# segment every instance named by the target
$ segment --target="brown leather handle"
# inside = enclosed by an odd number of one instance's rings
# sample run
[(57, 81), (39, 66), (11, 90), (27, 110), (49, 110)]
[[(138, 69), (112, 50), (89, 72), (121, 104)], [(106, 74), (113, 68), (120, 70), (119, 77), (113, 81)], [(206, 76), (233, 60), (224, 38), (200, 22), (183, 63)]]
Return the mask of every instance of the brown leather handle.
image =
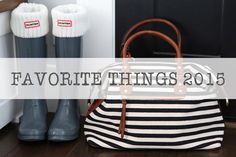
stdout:
[(177, 27), (171, 22), (165, 19), (157, 18), (153, 19), (150, 19), (144, 20), (136, 24), (129, 29), (123, 38), (122, 42), (122, 46), (124, 46), (125, 42), (127, 41), (129, 37), (134, 31), (143, 26), (148, 24), (155, 23), (159, 23), (164, 24), (168, 26), (174, 30), (176, 34), (177, 38), (177, 43), (179, 47), (180, 51), (181, 49), (181, 34)]
[[(146, 31), (141, 31), (132, 35), (125, 43), (123, 48), (122, 51), (122, 55), (124, 58), (128, 57), (128, 53), (127, 51), (130, 44), (136, 39), (141, 36), (145, 35), (149, 35), (158, 37), (170, 44), (175, 50), (176, 52), (176, 56), (177, 58), (181, 58), (181, 52), (179, 46), (170, 38), (164, 34), (157, 31), (145, 30)], [(118, 133), (121, 134), (121, 138), (123, 138), (125, 133), (126, 121), (126, 107), (127, 103), (126, 99), (122, 99), (122, 107), (120, 123)], [(97, 108), (104, 100), (100, 99), (97, 100), (96, 99), (90, 107), (89, 107), (87, 116)]]
[(164, 34), (157, 31), (147, 30), (143, 30), (145, 31), (141, 31), (134, 34), (130, 37), (129, 38), (124, 45), (123, 49), (122, 50), (122, 57), (125, 58), (129, 57), (131, 55), (128, 53), (128, 49), (131, 43), (136, 39), (141, 36), (147, 35), (159, 37), (160, 38), (168, 43), (175, 49), (176, 53), (176, 58), (182, 58), (181, 51), (179, 47), (171, 38)]

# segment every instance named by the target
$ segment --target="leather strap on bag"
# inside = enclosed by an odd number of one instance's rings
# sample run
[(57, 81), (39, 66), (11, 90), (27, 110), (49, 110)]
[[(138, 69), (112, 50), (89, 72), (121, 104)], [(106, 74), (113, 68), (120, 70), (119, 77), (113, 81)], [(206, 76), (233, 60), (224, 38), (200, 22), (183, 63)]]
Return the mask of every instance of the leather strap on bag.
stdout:
[(122, 54), (123, 58), (127, 58), (128, 54), (128, 50), (131, 43), (136, 39), (141, 36), (147, 35), (150, 36), (155, 36), (160, 38), (170, 44), (170, 46), (171, 46), (175, 49), (176, 53), (176, 58), (182, 58), (182, 55), (179, 47), (171, 38), (164, 34), (157, 31), (147, 30), (143, 30), (145, 31), (141, 31), (136, 33), (129, 38), (126, 42), (122, 50)]
[[(165, 19), (157, 18), (153, 19), (150, 19), (144, 20), (136, 24), (129, 29), (124, 36), (122, 42), (121, 46), (122, 50), (125, 43), (128, 39), (129, 37), (134, 31), (143, 26), (149, 24), (157, 23), (166, 25), (173, 29), (175, 31), (177, 38), (177, 43), (179, 47), (180, 51), (181, 49), (182, 40), (181, 38), (181, 34), (177, 27), (171, 22)], [(129, 55), (130, 57), (130, 54)]]
[(96, 99), (98, 100), (94, 100), (94, 101), (90, 106), (87, 112), (87, 116), (92, 112), (100, 105), (104, 102), (104, 99)]
[[(165, 41), (171, 46), (175, 49), (176, 53), (176, 58), (182, 58), (181, 50), (180, 50), (178, 45), (169, 37), (164, 34), (157, 31), (147, 30), (143, 30), (145, 31), (141, 31), (137, 33), (136, 33), (129, 38), (126, 42), (123, 48), (122, 52), (122, 56), (125, 58), (129, 56), (128, 51), (130, 44), (136, 39), (140, 37), (145, 35), (158, 37)], [(121, 138), (125, 137), (124, 136), (125, 131), (126, 113), (126, 107), (127, 103), (126, 99), (123, 99), (122, 102), (122, 109), (120, 122), (119, 131), (118, 133), (121, 134)]]

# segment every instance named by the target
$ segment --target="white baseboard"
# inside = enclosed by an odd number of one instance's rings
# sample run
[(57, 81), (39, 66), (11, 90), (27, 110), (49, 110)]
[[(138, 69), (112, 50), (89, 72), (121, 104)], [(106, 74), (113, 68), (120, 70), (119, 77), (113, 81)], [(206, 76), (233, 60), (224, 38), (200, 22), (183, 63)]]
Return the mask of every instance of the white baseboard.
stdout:
[(10, 27), (10, 11), (6, 11), (8, 12), (4, 12), (0, 13), (0, 23), (1, 27), (0, 32), (0, 36), (2, 36), (11, 32)]
[(14, 120), (16, 116), (19, 111), (18, 110), (18, 105), (16, 105), (16, 101), (14, 100), (0, 100), (0, 129), (2, 128), (10, 122)]

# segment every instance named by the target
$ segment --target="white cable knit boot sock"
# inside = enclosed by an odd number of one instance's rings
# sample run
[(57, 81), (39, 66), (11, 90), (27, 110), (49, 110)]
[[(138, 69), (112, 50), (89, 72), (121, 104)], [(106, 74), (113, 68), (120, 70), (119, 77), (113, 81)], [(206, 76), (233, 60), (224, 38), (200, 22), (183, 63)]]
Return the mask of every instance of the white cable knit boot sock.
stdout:
[(54, 8), (53, 8), (51, 12), (53, 20), (53, 35), (57, 37), (78, 37), (83, 36), (86, 32), (88, 30), (89, 26), (87, 11), (85, 8), (79, 5), (75, 4), (68, 4), (66, 5), (61, 5)]
[(48, 33), (49, 29), (48, 16), (48, 10), (45, 6), (41, 4), (27, 3), (21, 3), (17, 8), (12, 11), (11, 20), (11, 28), (15, 36), (23, 38), (35, 38), (44, 36)]

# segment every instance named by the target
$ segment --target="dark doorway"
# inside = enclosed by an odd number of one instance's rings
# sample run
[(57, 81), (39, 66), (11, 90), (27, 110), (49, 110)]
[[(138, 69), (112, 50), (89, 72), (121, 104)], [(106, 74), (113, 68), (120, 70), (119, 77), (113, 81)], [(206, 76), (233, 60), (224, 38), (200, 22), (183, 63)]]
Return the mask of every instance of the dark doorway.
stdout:
[[(157, 0), (118, 0), (116, 3), (116, 57), (120, 57), (120, 48), (122, 37), (129, 28), (136, 23), (142, 20), (150, 18), (159, 17), (169, 19), (177, 25), (181, 31), (183, 40), (183, 53), (185, 57), (191, 56), (196, 57), (200, 56), (205, 57), (232, 57), (236, 56), (234, 52), (236, 48), (236, 41), (234, 38), (236, 35), (235, 27), (236, 28), (236, 0)], [(168, 45), (157, 39), (149, 37), (144, 37), (137, 40), (132, 47), (133, 57), (159, 57), (163, 55), (166, 56), (173, 56), (175, 55), (170, 53), (173, 51)], [(149, 25), (143, 29), (149, 29), (160, 30), (174, 37), (172, 31), (164, 28), (159, 25)]]

